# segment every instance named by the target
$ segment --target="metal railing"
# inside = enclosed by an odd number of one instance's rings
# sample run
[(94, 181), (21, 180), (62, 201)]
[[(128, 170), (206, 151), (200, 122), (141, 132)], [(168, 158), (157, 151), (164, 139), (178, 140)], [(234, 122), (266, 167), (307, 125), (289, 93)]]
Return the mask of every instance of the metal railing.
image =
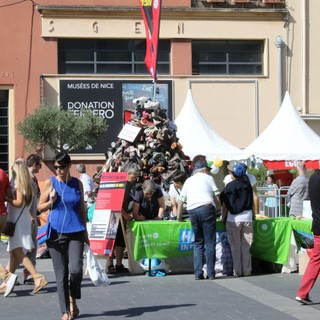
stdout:
[(273, 217), (288, 217), (289, 213), (287, 194), (289, 186), (284, 186), (276, 189), (274, 195), (268, 194), (271, 190), (267, 187), (257, 187), (259, 203), (259, 214), (272, 218)]

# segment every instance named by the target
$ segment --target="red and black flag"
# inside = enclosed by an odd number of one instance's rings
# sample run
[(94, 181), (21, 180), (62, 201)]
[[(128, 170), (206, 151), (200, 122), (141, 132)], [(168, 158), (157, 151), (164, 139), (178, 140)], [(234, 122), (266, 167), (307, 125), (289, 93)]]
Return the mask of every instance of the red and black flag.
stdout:
[(160, 26), (161, 1), (162, 0), (139, 0), (143, 19), (144, 21), (146, 32), (146, 45), (145, 64), (149, 72), (153, 78), (155, 83), (157, 79), (157, 63), (158, 45)]

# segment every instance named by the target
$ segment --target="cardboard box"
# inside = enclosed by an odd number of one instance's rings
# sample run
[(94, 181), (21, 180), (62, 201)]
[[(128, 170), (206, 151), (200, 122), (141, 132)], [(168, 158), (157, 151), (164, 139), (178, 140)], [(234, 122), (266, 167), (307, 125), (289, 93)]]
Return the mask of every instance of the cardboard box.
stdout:
[(299, 263), (299, 275), (304, 275), (307, 265), (310, 259), (309, 258), (308, 254), (305, 252), (300, 252), (298, 253)]

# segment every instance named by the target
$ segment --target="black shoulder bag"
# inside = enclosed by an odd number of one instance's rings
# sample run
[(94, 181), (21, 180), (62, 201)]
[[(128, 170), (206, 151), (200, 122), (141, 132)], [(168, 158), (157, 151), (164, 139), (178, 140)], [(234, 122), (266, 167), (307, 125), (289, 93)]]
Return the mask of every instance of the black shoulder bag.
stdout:
[(15, 222), (12, 222), (8, 221), (5, 226), (3, 231), (1, 232), (5, 235), (9, 237), (12, 237), (14, 235), (16, 223), (17, 223), (26, 205), (24, 205), (18, 217)]

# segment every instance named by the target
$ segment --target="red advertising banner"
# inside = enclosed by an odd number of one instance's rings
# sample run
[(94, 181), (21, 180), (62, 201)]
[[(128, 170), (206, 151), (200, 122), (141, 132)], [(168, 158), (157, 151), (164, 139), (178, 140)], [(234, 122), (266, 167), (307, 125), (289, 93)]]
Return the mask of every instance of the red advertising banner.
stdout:
[(116, 234), (120, 218), (126, 183), (127, 181), (127, 172), (103, 172), (101, 178), (97, 199), (89, 235), (91, 250), (96, 254), (110, 256), (113, 252)]
[(160, 26), (161, 4), (161, 0), (139, 0), (141, 10), (146, 32), (146, 45), (145, 64), (149, 72), (153, 78), (155, 83), (157, 79), (157, 63), (158, 49), (158, 45)]
[[(270, 170), (288, 170), (295, 169), (298, 163), (302, 162), (302, 161), (295, 160), (291, 160), (275, 161), (264, 160), (263, 162), (266, 167)], [(306, 165), (307, 170), (314, 169), (320, 169), (320, 160), (305, 160), (307, 161), (303, 161)]]

